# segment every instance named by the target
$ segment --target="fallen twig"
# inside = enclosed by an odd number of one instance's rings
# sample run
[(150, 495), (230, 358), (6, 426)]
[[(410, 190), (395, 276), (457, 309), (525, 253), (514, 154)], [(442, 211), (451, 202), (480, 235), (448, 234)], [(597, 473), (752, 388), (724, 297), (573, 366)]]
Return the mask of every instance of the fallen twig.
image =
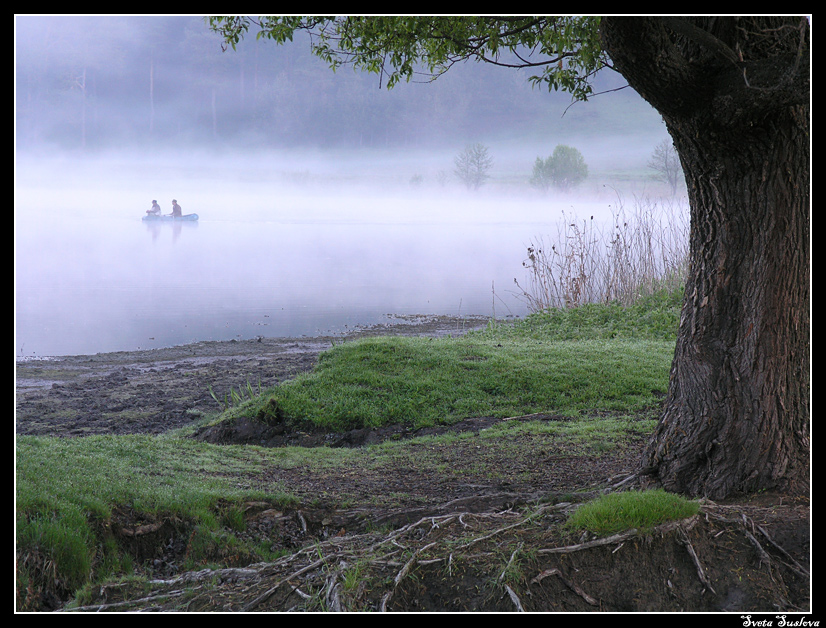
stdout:
[(534, 418), (540, 416), (546, 416), (549, 414), (546, 412), (538, 412), (524, 415), (520, 415), (512, 416), (501, 419), (502, 421), (523, 420)]
[(179, 584), (186, 584), (216, 578), (222, 581), (235, 581), (252, 578), (260, 575), (260, 570), (252, 568), (225, 568), (221, 569), (205, 569), (193, 572), (186, 572), (174, 578), (168, 579), (153, 579), (148, 581), (151, 585), (158, 585), (173, 586)]
[(494, 531), (489, 534), (476, 538), (469, 542), (461, 546), (462, 550), (481, 541), (486, 540), (501, 533), (514, 528), (525, 525), (529, 520), (523, 520), (508, 526), (498, 529)]
[(328, 579), (327, 589), (325, 598), (327, 606), (327, 610), (334, 612), (341, 612), (342, 609), (338, 591), (339, 591), (339, 584), (337, 581), (337, 573), (335, 573)]

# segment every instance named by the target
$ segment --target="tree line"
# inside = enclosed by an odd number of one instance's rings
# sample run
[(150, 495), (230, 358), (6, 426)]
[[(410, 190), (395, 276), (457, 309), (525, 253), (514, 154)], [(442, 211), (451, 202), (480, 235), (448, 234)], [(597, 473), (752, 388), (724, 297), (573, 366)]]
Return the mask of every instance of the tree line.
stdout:
[[(530, 185), (545, 194), (552, 188), (562, 192), (568, 192), (574, 189), (588, 177), (588, 166), (582, 154), (577, 148), (559, 143), (547, 158), (537, 157), (529, 180)], [(478, 190), (490, 177), (490, 172), (494, 165), (494, 160), (487, 146), (481, 143), (475, 143), (468, 146), (454, 158), (454, 174), (470, 190)], [(675, 195), (683, 179), (683, 174), (676, 151), (670, 141), (664, 140), (655, 146), (647, 165), (652, 172), (652, 178), (667, 183), (670, 189), (671, 195)]]

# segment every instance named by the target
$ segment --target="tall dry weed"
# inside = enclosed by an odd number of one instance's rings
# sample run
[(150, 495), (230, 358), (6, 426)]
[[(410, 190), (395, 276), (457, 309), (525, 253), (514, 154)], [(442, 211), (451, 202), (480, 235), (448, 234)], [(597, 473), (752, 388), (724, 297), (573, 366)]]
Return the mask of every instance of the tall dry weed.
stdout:
[(635, 208), (627, 212), (620, 197), (609, 224), (564, 214), (563, 221), (557, 225), (557, 235), (553, 238), (538, 236), (530, 242), (523, 265), (527, 270), (528, 277), (524, 286), (514, 279), (519, 292), (518, 296), (527, 303), (529, 310), (538, 311), (554, 308), (576, 307), (583, 304), (616, 302), (628, 306), (640, 297), (661, 289), (676, 289), (684, 283), (688, 261), (688, 210), (684, 201), (635, 197)]

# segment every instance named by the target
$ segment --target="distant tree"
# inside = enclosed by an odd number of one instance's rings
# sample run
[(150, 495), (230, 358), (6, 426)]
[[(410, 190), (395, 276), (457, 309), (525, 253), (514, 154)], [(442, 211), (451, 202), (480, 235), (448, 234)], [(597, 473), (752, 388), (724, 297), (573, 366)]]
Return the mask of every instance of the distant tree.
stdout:
[(467, 146), (455, 159), (455, 173), (460, 180), (466, 185), (468, 189), (475, 190), (479, 189), (489, 177), (488, 173), (493, 164), (493, 160), (490, 156), (487, 147), (479, 143)]
[(530, 181), (531, 185), (545, 192), (551, 185), (563, 191), (567, 191), (579, 184), (587, 177), (588, 169), (581, 152), (575, 148), (564, 145), (558, 145), (551, 156), (544, 160), (538, 157), (535, 163)]
[(656, 178), (669, 184), (672, 196), (675, 194), (680, 180), (683, 176), (682, 170), (678, 156), (670, 140), (664, 140), (657, 145), (647, 165), (651, 169), (657, 172)]

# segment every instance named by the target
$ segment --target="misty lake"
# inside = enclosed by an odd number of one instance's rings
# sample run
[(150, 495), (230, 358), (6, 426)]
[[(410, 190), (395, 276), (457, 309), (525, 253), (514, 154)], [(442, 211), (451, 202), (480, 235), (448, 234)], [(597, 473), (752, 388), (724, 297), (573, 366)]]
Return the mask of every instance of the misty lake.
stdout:
[[(611, 216), (607, 202), (557, 203), (535, 196), (510, 197), (452, 189), (399, 187), (396, 191), (379, 191), (372, 186), (342, 185), (327, 189), (305, 182), (294, 186), (256, 174), (226, 178), (224, 169), (178, 171), (174, 178), (168, 169), (109, 165), (95, 173), (74, 171), (72, 165), (60, 164), (35, 173), (19, 168), (15, 199), (16, 356), (21, 357), (82, 354), (163, 347), (196, 341), (311, 336), (341, 333), (354, 326), (393, 322), (393, 317), (416, 314), (522, 316), (527, 313), (513, 282), (525, 280), (522, 262), (530, 238), (553, 232), (563, 213)], [(167, 214), (174, 194), (186, 213), (199, 213), (198, 223), (147, 223), (140, 220), (155, 197)]]

